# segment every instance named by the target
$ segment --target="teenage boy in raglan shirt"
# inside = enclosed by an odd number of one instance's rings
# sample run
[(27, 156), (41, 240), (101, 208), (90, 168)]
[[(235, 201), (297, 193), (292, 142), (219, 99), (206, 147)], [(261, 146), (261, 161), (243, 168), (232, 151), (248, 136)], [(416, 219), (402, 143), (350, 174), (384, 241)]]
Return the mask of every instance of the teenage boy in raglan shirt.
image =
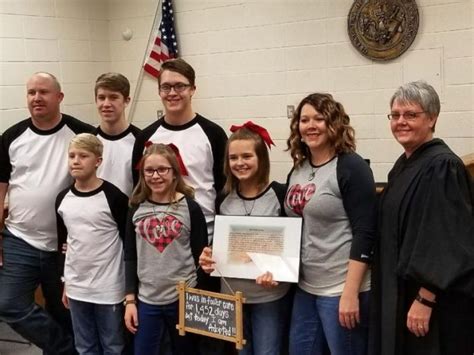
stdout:
[(101, 75), (97, 78), (94, 89), (96, 106), (100, 117), (100, 123), (95, 133), (104, 145), (103, 161), (97, 172), (98, 176), (112, 183), (128, 196), (130, 196), (133, 189), (133, 185), (131, 159), (133, 147), (137, 136), (142, 130), (127, 121), (125, 114), (125, 110), (130, 102), (130, 84), (127, 78), (121, 74), (109, 72)]

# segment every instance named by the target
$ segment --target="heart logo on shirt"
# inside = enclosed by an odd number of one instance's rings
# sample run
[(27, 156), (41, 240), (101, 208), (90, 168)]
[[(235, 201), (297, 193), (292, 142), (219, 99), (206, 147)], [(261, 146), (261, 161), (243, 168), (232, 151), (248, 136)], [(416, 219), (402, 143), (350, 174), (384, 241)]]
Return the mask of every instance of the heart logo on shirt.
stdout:
[(136, 226), (136, 233), (139, 235), (152, 245), (161, 253), (164, 251), (167, 246), (171, 244), (174, 240), (180, 236), (183, 225), (175, 216), (168, 215), (161, 219), (160, 219), (155, 216), (145, 218), (139, 221)]
[(287, 193), (286, 198), (286, 204), (292, 211), (298, 215), (302, 216), (304, 207), (312, 197), (316, 190), (316, 185), (313, 183), (308, 183), (307, 185), (301, 186), (300, 184), (296, 184), (290, 187)]

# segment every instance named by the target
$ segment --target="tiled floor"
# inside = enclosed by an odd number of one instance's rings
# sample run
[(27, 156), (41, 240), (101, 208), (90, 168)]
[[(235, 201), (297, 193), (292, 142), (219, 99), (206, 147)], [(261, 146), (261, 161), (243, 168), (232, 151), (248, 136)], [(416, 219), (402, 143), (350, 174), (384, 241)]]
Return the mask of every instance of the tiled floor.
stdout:
[(0, 355), (41, 355), (42, 351), (34, 345), (28, 344), (22, 344), (18, 343), (10, 342), (10, 340), (18, 340), (24, 342), (26, 342), (7, 325), (4, 323), (0, 323)]

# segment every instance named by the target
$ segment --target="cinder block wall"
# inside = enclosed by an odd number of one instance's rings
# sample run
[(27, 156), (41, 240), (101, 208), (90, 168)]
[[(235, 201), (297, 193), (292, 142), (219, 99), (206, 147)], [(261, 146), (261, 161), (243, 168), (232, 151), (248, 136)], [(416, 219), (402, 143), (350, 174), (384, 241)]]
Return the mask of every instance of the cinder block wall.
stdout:
[(25, 81), (36, 71), (48, 71), (60, 78), (65, 96), (63, 110), (91, 123), (97, 123), (93, 100), (92, 84), (100, 73), (109, 70), (110, 60), (108, 5), (106, 1), (98, 0), (0, 0), (0, 132), (14, 123), (27, 117)]
[[(291, 165), (285, 142), (289, 132), (286, 105), (295, 105), (308, 93), (319, 91), (331, 92), (345, 107), (356, 130), (359, 154), (370, 160), (377, 181), (386, 181), (387, 172), (402, 151), (391, 135), (386, 117), (389, 99), (396, 87), (407, 81), (425, 79), (438, 89), (442, 102), (442, 113), (438, 122), (436, 135), (446, 140), (460, 156), (474, 151), (474, 125), (473, 106), (474, 0), (418, 0), (420, 27), (417, 37), (408, 51), (400, 57), (387, 63), (377, 63), (362, 57), (352, 46), (347, 35), (347, 17), (352, 0), (174, 0), (177, 30), (182, 56), (194, 66), (197, 72), (197, 93), (193, 101), (197, 111), (222, 125), (227, 130), (230, 125), (250, 119), (267, 126), (278, 145), (272, 151), (272, 178), (283, 181)], [(119, 71), (128, 76), (137, 92), (136, 105), (130, 117), (139, 126), (144, 126), (156, 119), (156, 111), (161, 109), (156, 87), (156, 81), (146, 76), (139, 81), (139, 73), (158, 0), (0, 0), (0, 39), (1, 43), (0, 72), (0, 131), (26, 115), (24, 107), (24, 80), (35, 70), (49, 70), (59, 75), (63, 82), (66, 95), (64, 111), (73, 113), (90, 122), (97, 122), (93, 106), (92, 83), (98, 73), (107, 70)], [(133, 38), (126, 42), (121, 33), (128, 28), (133, 31)]]

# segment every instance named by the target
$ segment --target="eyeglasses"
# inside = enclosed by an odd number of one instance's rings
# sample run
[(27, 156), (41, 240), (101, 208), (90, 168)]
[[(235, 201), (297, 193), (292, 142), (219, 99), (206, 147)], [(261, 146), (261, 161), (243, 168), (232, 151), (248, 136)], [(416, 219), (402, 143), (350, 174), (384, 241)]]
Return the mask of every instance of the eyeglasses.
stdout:
[(182, 92), (193, 85), (189, 84), (181, 83), (177, 83), (173, 85), (169, 84), (163, 84), (159, 86), (159, 91), (166, 94), (170, 93), (173, 88), (176, 93), (180, 93)]
[(144, 175), (148, 177), (152, 177), (153, 176), (155, 172), (160, 176), (163, 176), (167, 174), (173, 168), (171, 167), (161, 166), (155, 169), (151, 168), (144, 169)]
[(424, 111), (420, 111), (422, 112), (414, 112), (396, 113), (388, 114), (387, 116), (389, 120), (392, 120), (397, 121), (402, 117), (403, 117), (408, 121), (413, 121), (420, 115), (426, 112)]

